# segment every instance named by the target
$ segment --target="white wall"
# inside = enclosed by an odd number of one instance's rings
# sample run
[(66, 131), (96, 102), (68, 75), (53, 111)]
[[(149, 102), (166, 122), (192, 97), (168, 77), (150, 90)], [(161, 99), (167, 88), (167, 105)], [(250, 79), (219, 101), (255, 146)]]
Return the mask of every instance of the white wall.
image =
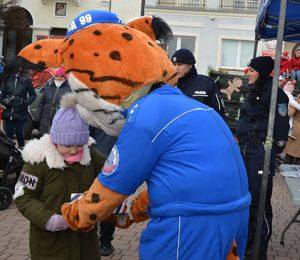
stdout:
[(111, 10), (119, 14), (124, 21), (126, 22), (133, 18), (137, 17), (141, 15), (141, 0), (111, 0)]
[[(159, 8), (151, 8), (157, 3), (153, 0), (146, 0), (145, 15), (155, 15), (164, 19), (172, 28), (174, 35), (183, 36), (192, 36), (196, 37), (195, 54), (197, 62), (196, 65), (199, 72), (206, 74), (208, 66), (210, 65), (217, 69), (219, 65), (221, 52), (220, 40), (223, 37), (239, 37), (247, 39), (254, 39), (255, 14), (239, 12), (230, 13), (223, 10), (219, 12), (217, 9), (219, 5), (219, 0), (208, 0), (210, 9), (197, 11), (191, 10), (176, 10), (168, 8), (163, 9)], [(92, 9), (97, 9), (108, 10), (109, 6), (109, 1), (93, 0), (79, 0), (79, 6), (76, 5), (74, 0), (20, 0), (21, 6), (25, 8), (32, 16), (33, 20), (33, 40), (35, 40), (37, 35), (49, 35), (51, 27), (67, 28), (73, 19), (82, 12)], [(141, 0), (111, 0), (111, 10), (118, 13), (126, 22), (135, 17), (140, 16), (141, 10)], [(58, 17), (54, 15), (55, 2), (66, 2), (68, 5), (66, 17)], [(2, 49), (1, 43), (0, 48)]]
[(230, 37), (234, 38), (239, 37), (246, 40), (254, 40), (255, 14), (233, 13), (201, 10), (203, 11), (187, 11), (167, 9), (157, 9), (148, 7), (146, 10), (146, 14), (159, 16), (165, 20), (171, 27), (174, 35), (195, 36), (196, 38), (195, 54), (196, 60), (196, 66), (199, 73), (207, 74), (208, 66), (211, 66), (218, 70), (219, 67), (221, 51), (220, 37), (230, 38)]
[[(24, 8), (32, 15), (33, 21), (32, 30), (33, 28), (33, 40), (35, 40), (37, 35), (41, 34), (45, 35), (49, 35), (49, 32), (52, 27), (61, 28), (67, 28), (73, 19), (82, 12), (93, 9), (97, 9), (108, 10), (109, 6), (109, 1), (104, 4), (99, 0), (83, 0), (79, 1), (79, 6), (74, 3), (77, 1), (69, 0), (63, 0), (55, 1), (47, 0), (49, 1), (33, 0), (21, 0), (20, 2), (22, 7)], [(111, 10), (118, 13), (124, 20), (125, 22), (130, 19), (140, 15), (141, 11), (141, 0), (129, 0), (127, 1), (111, 0)], [(67, 12), (65, 17), (61, 17), (55, 16), (54, 11), (56, 2), (63, 2), (67, 3)]]

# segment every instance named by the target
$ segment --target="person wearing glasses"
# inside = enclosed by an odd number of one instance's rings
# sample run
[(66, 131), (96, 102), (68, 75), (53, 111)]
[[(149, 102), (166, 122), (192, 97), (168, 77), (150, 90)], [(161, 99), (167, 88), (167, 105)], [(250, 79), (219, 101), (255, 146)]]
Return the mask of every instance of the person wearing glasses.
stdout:
[(40, 98), (35, 117), (35, 119), (39, 124), (39, 134), (44, 135), (45, 133), (49, 133), (52, 123), (52, 121), (56, 113), (59, 108), (61, 97), (67, 93), (71, 92), (71, 90), (65, 75), (63, 66), (54, 72), (55, 73), (54, 78), (49, 81), (43, 89), (41, 98)]

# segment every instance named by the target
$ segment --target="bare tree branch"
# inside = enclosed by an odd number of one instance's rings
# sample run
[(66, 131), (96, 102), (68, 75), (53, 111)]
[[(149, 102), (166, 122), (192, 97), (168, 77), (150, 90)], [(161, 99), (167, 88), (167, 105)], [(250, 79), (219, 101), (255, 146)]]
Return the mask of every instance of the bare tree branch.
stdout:
[(18, 29), (15, 27), (17, 27), (21, 29), (24, 27), (24, 23), (22, 21), (26, 20), (26, 13), (23, 8), (18, 8), (18, 0), (0, 0), (0, 30), (2, 30), (6, 27), (12, 27)]

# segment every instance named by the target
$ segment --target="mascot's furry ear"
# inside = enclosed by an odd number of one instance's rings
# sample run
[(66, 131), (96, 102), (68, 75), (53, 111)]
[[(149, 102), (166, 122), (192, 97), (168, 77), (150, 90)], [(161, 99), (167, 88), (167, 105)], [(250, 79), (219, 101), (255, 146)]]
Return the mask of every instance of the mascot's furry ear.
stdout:
[(20, 51), (18, 55), (19, 58), (24, 60), (24, 62), (29, 62), (41, 69), (50, 68), (57, 68), (61, 66), (62, 64), (62, 58), (60, 54), (59, 53), (59, 48), (62, 43), (63, 43), (63, 39), (43, 39), (35, 42), (27, 46)]
[(142, 16), (144, 17), (140, 17), (130, 20), (127, 24), (127, 26), (138, 30), (143, 32), (149, 36), (153, 41), (157, 40), (161, 42), (163, 44), (165, 44), (171, 40), (173, 36), (171, 28), (169, 27), (165, 21), (158, 17), (152, 16), (154, 17), (148, 16)]

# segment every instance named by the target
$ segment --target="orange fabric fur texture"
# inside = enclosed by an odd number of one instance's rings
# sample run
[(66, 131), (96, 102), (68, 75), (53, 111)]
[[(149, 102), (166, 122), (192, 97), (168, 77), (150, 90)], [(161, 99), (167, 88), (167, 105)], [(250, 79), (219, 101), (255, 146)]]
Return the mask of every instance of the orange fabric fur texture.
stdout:
[[(91, 89), (95, 89), (100, 97), (107, 101), (118, 105), (133, 91), (145, 85), (149, 85), (158, 82), (167, 82), (175, 73), (166, 53), (145, 34), (129, 27), (112, 24), (97, 24), (83, 30), (79, 33), (73, 35), (60, 47), (59, 51), (63, 57), (66, 73), (72, 72), (75, 76), (78, 79)], [(151, 69), (148, 65), (151, 64)], [(85, 48), (81, 49), (83, 45)]]
[(152, 18), (151, 16), (144, 16), (142, 17), (136, 18), (128, 22), (127, 25), (133, 28), (143, 32), (149, 36), (154, 42), (156, 39), (155, 35), (153, 31), (149, 25), (150, 24), (151, 24), (153, 19)]
[(46, 68), (56, 68), (60, 67), (61, 64), (62, 66), (62, 60), (58, 53), (59, 46), (63, 43), (63, 39), (42, 39), (44, 40), (39, 40), (33, 43), (28, 45), (19, 52), (18, 56), (32, 63), (40, 66)]
[[(76, 78), (88, 88), (98, 93), (99, 97), (108, 102), (118, 105), (135, 90), (143, 86), (158, 83), (166, 83), (173, 84), (177, 81), (176, 76), (176, 70), (165, 51), (152, 40), (154, 33), (151, 27), (151, 23), (145, 23), (151, 18), (143, 19), (131, 21), (130, 26), (117, 24), (110, 24), (102, 23), (93, 25), (76, 32), (69, 37), (63, 40), (49, 39), (37, 41), (25, 47), (18, 55), (26, 60), (44, 67), (58, 67), (63, 64), (67, 75), (73, 73)], [(141, 28), (144, 32), (130, 27)], [(146, 31), (150, 36), (145, 34)]]

